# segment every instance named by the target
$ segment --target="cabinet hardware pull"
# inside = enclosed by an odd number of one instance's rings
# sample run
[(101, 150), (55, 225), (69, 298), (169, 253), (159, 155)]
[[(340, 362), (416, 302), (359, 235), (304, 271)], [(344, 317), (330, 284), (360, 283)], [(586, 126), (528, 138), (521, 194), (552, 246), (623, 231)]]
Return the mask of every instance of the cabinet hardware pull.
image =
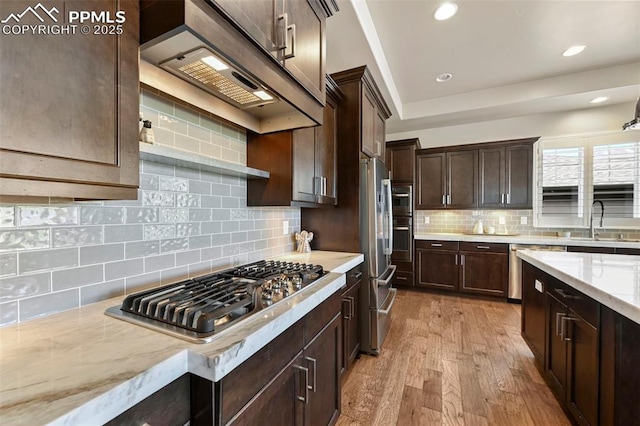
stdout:
[(322, 182), (322, 195), (325, 196), (327, 195), (327, 178), (323, 176), (322, 178), (321, 176)]
[(407, 277), (396, 276), (396, 279), (399, 280), (406, 281), (407, 279)]
[[(285, 50), (285, 53), (284, 58), (287, 59), (291, 59), (295, 57), (296, 53), (296, 27), (295, 23), (290, 25), (286, 26), (285, 38), (287, 39)], [(286, 50), (289, 46), (288, 45), (288, 35), (290, 31), (291, 33), (291, 53), (287, 54)]]
[(344, 313), (342, 318), (345, 320), (351, 320), (351, 310), (350, 306), (351, 302), (348, 298), (349, 297), (346, 297), (342, 299), (342, 305), (347, 304), (347, 309), (344, 309)]
[(571, 321), (578, 321), (578, 319), (572, 317), (566, 316), (562, 318), (562, 336), (564, 341), (572, 341), (572, 339), (568, 332), (567, 333), (567, 328), (566, 324)]
[(451, 196), (449, 193), (447, 196), (447, 205), (451, 205)]
[(573, 295), (562, 289), (556, 288), (553, 290), (562, 297), (566, 299), (580, 299), (580, 296)]
[(299, 401), (303, 401), (306, 404), (308, 404), (309, 396), (309, 369), (305, 367), (296, 365), (294, 365), (294, 367), (304, 373), (304, 390), (305, 394), (304, 396), (296, 395), (296, 396)]
[(407, 226), (403, 227), (393, 227), (393, 230), (397, 230), (408, 231), (409, 229), (409, 227)]
[(348, 296), (348, 297), (350, 304), (350, 319), (354, 319), (353, 318), (355, 315), (355, 298), (352, 296)]
[(309, 357), (305, 357), (306, 360), (312, 363), (313, 367), (313, 371), (312, 375), (313, 379), (313, 383), (312, 385), (308, 385), (308, 389), (312, 391), (312, 392), (316, 392), (317, 388), (316, 389), (317, 373), (317, 360), (313, 358)]
[(409, 196), (409, 194), (405, 193), (395, 193), (391, 195), (393, 196), (391, 197), (396, 198), (408, 198)]
[(505, 199), (505, 195), (503, 192), (501, 195), (501, 199), (500, 203), (502, 204), (506, 204), (505, 203), (504, 197)]
[(475, 247), (478, 249), (489, 249), (492, 247), (488, 246), (481, 246), (479, 245)]
[(458, 255), (456, 254), (454, 259), (455, 265), (456, 266), (458, 266)]
[(351, 276), (356, 280), (361, 278), (363, 274), (362, 272), (358, 272), (354, 274)]
[(277, 32), (280, 38), (276, 47), (279, 50), (286, 50), (288, 47), (288, 39), (287, 34), (289, 25), (288, 24), (288, 13), (283, 13), (277, 16), (277, 22), (278, 30)]
[(506, 197), (507, 201), (507, 204), (511, 204), (511, 194), (509, 193), (507, 193)]
[(556, 313), (556, 336), (558, 336), (563, 337), (561, 333), (562, 333), (561, 327), (562, 319), (564, 315), (564, 313)]
[(440, 243), (431, 243), (431, 247), (441, 247), (444, 246)]
[(442, 204), (445, 205), (446, 205), (446, 195), (443, 194), (442, 197)]

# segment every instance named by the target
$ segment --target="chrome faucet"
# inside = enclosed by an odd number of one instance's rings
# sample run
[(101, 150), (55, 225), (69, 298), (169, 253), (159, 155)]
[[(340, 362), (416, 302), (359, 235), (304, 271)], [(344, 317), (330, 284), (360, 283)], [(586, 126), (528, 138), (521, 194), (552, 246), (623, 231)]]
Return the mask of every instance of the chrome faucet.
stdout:
[(597, 200), (594, 200), (591, 207), (590, 220), (590, 238), (595, 239), (598, 235), (598, 234), (594, 228), (593, 217), (593, 207), (597, 204), (599, 204), (601, 208), (600, 223), (600, 228), (604, 227), (603, 226), (604, 206), (603, 201), (595, 199)]

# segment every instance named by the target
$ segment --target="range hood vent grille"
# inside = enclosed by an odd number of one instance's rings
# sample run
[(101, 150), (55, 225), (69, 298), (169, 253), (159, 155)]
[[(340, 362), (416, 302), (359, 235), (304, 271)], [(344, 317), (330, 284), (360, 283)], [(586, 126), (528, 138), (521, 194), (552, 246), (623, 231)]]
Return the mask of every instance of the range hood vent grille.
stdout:
[[(260, 106), (277, 101), (276, 97), (265, 88), (261, 87), (234, 69), (205, 47), (201, 47), (162, 62), (160, 66), (177, 76), (187, 80), (222, 99), (229, 102), (242, 109)], [(215, 68), (206, 61), (212, 57), (219, 65)]]

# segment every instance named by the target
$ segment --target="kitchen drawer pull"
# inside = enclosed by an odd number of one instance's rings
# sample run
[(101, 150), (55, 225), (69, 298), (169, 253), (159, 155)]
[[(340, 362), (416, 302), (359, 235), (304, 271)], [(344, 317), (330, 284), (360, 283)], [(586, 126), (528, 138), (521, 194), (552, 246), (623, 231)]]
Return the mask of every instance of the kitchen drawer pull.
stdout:
[(312, 385), (308, 385), (308, 389), (312, 391), (312, 392), (316, 392), (317, 388), (316, 386), (317, 376), (317, 360), (313, 358), (309, 357), (305, 357), (306, 360), (312, 363), (313, 369), (312, 378), (313, 376), (313, 383)]
[(555, 332), (556, 336), (561, 336), (562, 338), (562, 331), (561, 327), (562, 319), (564, 315), (564, 313), (556, 313), (556, 328)]
[(356, 280), (361, 278), (363, 274), (364, 273), (360, 271), (356, 273), (351, 276), (352, 278)]
[(405, 193), (393, 193), (392, 196), (394, 198), (408, 198), (409, 196), (409, 194)]
[(489, 249), (492, 247), (488, 246), (483, 246), (479, 245), (475, 247), (478, 249)]
[(355, 315), (355, 298), (352, 296), (348, 296), (347, 298), (349, 299), (350, 303), (350, 321)]
[(397, 276), (396, 277), (397, 280), (406, 281), (407, 279), (407, 277)]
[(573, 295), (569, 293), (562, 289), (556, 288), (553, 290), (562, 297), (566, 299), (580, 299), (580, 296)]
[(431, 247), (441, 247), (444, 246), (440, 243), (431, 243)]
[(393, 227), (393, 230), (399, 230), (408, 231), (410, 228), (407, 226), (400, 226), (398, 227)]
[(304, 396), (296, 395), (297, 399), (300, 401), (305, 402), (303, 403), (308, 404), (309, 398), (309, 369), (305, 367), (296, 365), (293, 367), (301, 371), (304, 375)]

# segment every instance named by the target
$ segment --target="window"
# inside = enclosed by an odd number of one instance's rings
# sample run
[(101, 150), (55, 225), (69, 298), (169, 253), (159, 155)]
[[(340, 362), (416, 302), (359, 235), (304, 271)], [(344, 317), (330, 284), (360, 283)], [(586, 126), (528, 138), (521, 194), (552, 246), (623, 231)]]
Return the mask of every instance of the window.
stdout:
[(589, 227), (591, 208), (593, 200), (601, 200), (605, 205), (604, 226), (610, 228), (640, 228), (640, 131), (620, 132), (587, 137), (544, 138), (538, 141), (536, 145), (535, 170), (537, 186), (536, 196), (534, 200), (534, 226), (543, 227)]

